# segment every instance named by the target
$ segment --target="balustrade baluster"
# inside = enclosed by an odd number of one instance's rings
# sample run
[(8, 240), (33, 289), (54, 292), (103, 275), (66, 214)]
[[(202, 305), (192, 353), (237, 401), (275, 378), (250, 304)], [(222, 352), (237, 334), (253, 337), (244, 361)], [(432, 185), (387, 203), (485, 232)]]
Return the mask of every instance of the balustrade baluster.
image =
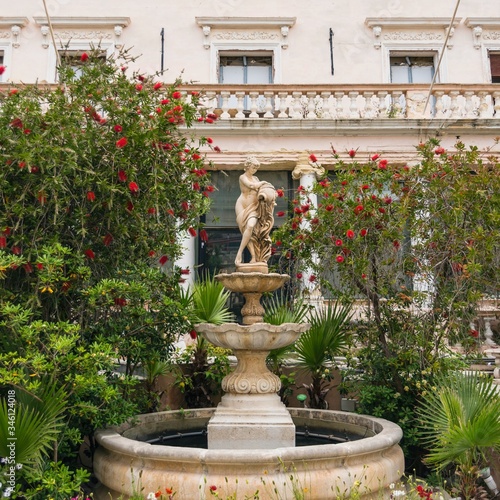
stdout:
[(322, 104), (321, 109), (321, 116), (320, 114), (321, 119), (331, 119), (332, 117), (330, 110), (329, 97), (331, 96), (331, 92), (321, 92), (320, 95)]
[(367, 119), (371, 119), (375, 118), (375, 113), (376, 113), (374, 108), (372, 99), (373, 99), (374, 92), (370, 91), (366, 91), (362, 94), (365, 100), (364, 113), (364, 118)]
[(251, 91), (249, 92), (250, 100), (250, 113), (249, 118), (258, 118), (259, 116), (257, 113), (257, 101), (259, 94), (259, 92), (255, 91)]
[(221, 91), (222, 103), (221, 102), (222, 112), (219, 118), (223, 120), (231, 118), (230, 117), (230, 115), (228, 111), (229, 107), (229, 100), (230, 92), (228, 91), (223, 91), (225, 90)]
[(264, 118), (274, 118), (273, 109), (273, 104), (272, 100), (274, 96), (274, 92), (272, 91), (264, 91), (264, 96), (266, 100)]
[(204, 108), (206, 109), (207, 113), (214, 113), (214, 111), (217, 106), (217, 93), (214, 91), (207, 91), (206, 93), (206, 97), (204, 101)]
[(387, 100), (388, 92), (386, 91), (378, 91), (377, 94), (379, 102), (378, 107), (378, 116), (381, 118), (387, 118)]
[(287, 107), (287, 104), (288, 92), (280, 91), (279, 93), (278, 91), (279, 103), (280, 101), (279, 109), (280, 111), (278, 115), (278, 118), (288, 118), (288, 115), (286, 111)]
[(352, 119), (356, 119), (360, 118), (360, 114), (358, 106), (357, 99), (359, 95), (359, 92), (355, 91), (351, 91), (348, 93), (350, 101), (349, 110), (349, 118)]
[(302, 104), (301, 100), (302, 94), (302, 92), (294, 92), (292, 93), (293, 99), (293, 112), (292, 117), (295, 119), (299, 119), (303, 118)]
[(390, 117), (395, 118), (400, 118), (404, 116), (403, 111), (403, 105), (401, 99), (403, 92), (399, 90), (395, 90), (391, 92), (391, 107), (389, 111)]
[(479, 112), (479, 117), (482, 118), (487, 118), (491, 117), (490, 108), (487, 97), (489, 92), (485, 91), (480, 91), (479, 90), (478, 95), (480, 101), (478, 110)]
[(343, 102), (344, 92), (338, 91), (334, 93), (335, 99), (335, 107), (336, 113), (335, 111), (336, 116), (335, 117), (336, 119), (340, 119), (344, 118), (344, 111)]
[(494, 91), (492, 94), (493, 107), (494, 111), (493, 116), (495, 118), (500, 118), (500, 91)]
[(465, 117), (468, 118), (476, 118), (476, 114), (475, 112), (473, 99), (474, 95), (474, 91), (464, 91), (465, 103)]
[(244, 104), (245, 92), (243, 91), (237, 91), (235, 93), (237, 100), (237, 112), (235, 116), (235, 118), (240, 119), (244, 119), (245, 117), (244, 113), (243, 112), (244, 108)]
[(432, 93), (435, 98), (434, 109), (435, 107), (435, 117), (438, 118), (445, 118), (445, 115), (443, 99), (444, 91), (436, 90)]
[(460, 92), (456, 90), (454, 90), (449, 92), (450, 100), (450, 118), (460, 118), (461, 114), (458, 98), (460, 94)]
[(315, 108), (316, 106), (316, 100), (315, 100), (317, 93), (315, 92), (308, 92), (306, 93), (307, 99), (307, 119), (317, 119), (317, 116)]

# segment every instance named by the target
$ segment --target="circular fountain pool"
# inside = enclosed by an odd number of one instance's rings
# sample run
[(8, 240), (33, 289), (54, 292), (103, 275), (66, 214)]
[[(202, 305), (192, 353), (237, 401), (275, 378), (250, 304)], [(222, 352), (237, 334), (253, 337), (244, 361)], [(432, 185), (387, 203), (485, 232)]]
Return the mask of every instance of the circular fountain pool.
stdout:
[(313, 500), (330, 499), (343, 495), (347, 497), (354, 486), (362, 498), (389, 498), (388, 485), (398, 480), (404, 468), (403, 453), (398, 444), (402, 436), (401, 428), (386, 420), (356, 414), (335, 411), (289, 408), (294, 423), (299, 430), (306, 427), (323, 434), (356, 436), (351, 440), (337, 443), (266, 449), (231, 449), (228, 441), (228, 449), (211, 449), (153, 444), (145, 442), (168, 432), (188, 433), (205, 427), (216, 409), (205, 409), (161, 412), (139, 416), (135, 422), (113, 429), (98, 431), (96, 437), (98, 444), (94, 462), (95, 473), (101, 484), (95, 495), (96, 500), (126, 499), (134, 492), (142, 490), (144, 494), (168, 487), (176, 492), (176, 498), (190, 500), (210, 497), (210, 486), (216, 486), (219, 498), (253, 498), (258, 490), (258, 499), (294, 499), (298, 490), (303, 492), (304, 498)]

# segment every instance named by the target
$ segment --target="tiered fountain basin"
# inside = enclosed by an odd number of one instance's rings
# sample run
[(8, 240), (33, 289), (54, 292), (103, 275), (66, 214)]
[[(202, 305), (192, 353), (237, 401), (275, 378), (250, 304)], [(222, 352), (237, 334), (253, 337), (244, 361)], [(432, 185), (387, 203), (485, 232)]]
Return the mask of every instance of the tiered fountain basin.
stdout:
[(168, 487), (176, 492), (175, 499), (186, 500), (212, 498), (209, 489), (215, 485), (220, 498), (225, 499), (229, 497), (238, 499), (253, 498), (258, 489), (259, 500), (303, 498), (294, 495), (294, 489), (298, 489), (306, 500), (329, 500), (342, 495), (347, 498), (352, 487), (364, 499), (381, 499), (390, 497), (389, 484), (398, 481), (404, 469), (404, 460), (402, 451), (398, 444), (402, 436), (400, 427), (386, 420), (345, 412), (299, 408), (288, 408), (296, 426), (309, 426), (327, 433), (356, 434), (360, 439), (341, 443), (271, 449), (208, 449), (158, 445), (145, 442), (172, 431), (187, 432), (204, 428), (213, 416), (216, 409), (205, 409), (161, 412), (139, 416), (133, 424), (127, 424), (118, 428), (98, 431), (96, 437), (98, 444), (93, 468), (101, 484), (95, 495), (96, 500), (127, 499), (135, 491), (142, 490), (144, 494)]

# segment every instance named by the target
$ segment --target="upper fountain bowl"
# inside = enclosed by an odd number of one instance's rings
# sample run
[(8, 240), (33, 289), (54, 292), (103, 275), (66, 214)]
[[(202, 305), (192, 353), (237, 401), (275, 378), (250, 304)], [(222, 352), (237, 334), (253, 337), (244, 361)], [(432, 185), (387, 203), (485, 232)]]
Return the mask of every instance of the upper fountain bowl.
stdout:
[(275, 291), (283, 286), (290, 278), (290, 276), (285, 274), (253, 272), (235, 272), (230, 274), (219, 274), (215, 276), (215, 279), (221, 282), (225, 288), (233, 292), (246, 293), (263, 293)]

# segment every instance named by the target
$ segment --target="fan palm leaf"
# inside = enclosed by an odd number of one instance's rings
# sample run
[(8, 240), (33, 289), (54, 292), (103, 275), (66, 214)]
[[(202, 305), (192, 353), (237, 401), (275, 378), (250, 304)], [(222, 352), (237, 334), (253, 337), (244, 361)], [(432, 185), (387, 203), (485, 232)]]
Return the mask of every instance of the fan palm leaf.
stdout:
[(194, 284), (192, 295), (195, 322), (200, 323), (222, 324), (232, 321), (233, 316), (226, 305), (230, 292), (224, 289), (223, 285), (212, 276), (208, 275), (203, 280)]

